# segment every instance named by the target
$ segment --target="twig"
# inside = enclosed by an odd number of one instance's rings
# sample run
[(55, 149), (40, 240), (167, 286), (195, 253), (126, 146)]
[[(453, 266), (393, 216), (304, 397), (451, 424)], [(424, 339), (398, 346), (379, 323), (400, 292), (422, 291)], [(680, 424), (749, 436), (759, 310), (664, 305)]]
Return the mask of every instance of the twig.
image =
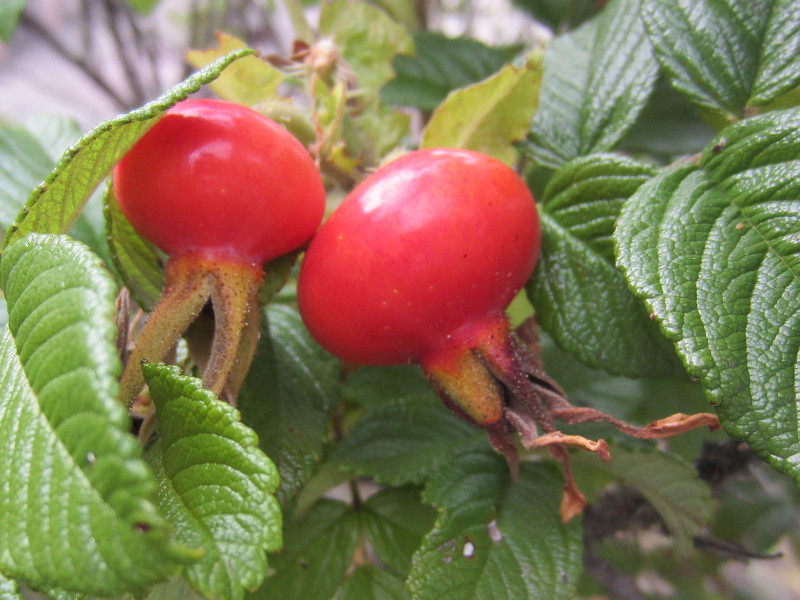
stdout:
[(90, 0), (81, 0), (80, 5), (81, 16), (80, 21), (81, 38), (82, 42), (83, 55), (88, 56), (92, 55), (93, 43), (92, 44), (93, 38), (91, 34), (91, 22), (92, 22), (90, 6)]
[(124, 108), (128, 106), (128, 102), (122, 97), (107, 82), (102, 75), (86, 58), (76, 54), (67, 47), (57, 38), (43, 25), (26, 11), (23, 12), (19, 20), (21, 24), (37, 33), (43, 40), (61, 56), (69, 62), (78, 67), (87, 77), (120, 106)]
[(114, 41), (115, 49), (118, 60), (122, 67), (126, 75), (130, 89), (133, 95), (133, 103), (136, 105), (143, 103), (147, 98), (142, 79), (139, 72), (134, 66), (134, 60), (129, 54), (128, 50), (129, 46), (122, 37), (120, 29), (121, 23), (121, 17), (128, 9), (122, 8), (112, 1), (105, 0), (100, 3), (103, 7), (106, 25)]
[(146, 57), (148, 66), (151, 74), (151, 83), (154, 89), (149, 91), (161, 92), (162, 87), (160, 73), (158, 66), (158, 54), (157, 47), (153, 42), (152, 36), (145, 35), (131, 11), (129, 10), (124, 12), (133, 36), (134, 47), (141, 49)]
[(693, 538), (694, 547), (719, 556), (745, 562), (751, 559), (760, 560), (771, 560), (783, 558), (783, 553), (780, 552), (768, 554), (758, 552), (747, 548), (739, 544), (719, 539), (710, 535), (701, 535)]

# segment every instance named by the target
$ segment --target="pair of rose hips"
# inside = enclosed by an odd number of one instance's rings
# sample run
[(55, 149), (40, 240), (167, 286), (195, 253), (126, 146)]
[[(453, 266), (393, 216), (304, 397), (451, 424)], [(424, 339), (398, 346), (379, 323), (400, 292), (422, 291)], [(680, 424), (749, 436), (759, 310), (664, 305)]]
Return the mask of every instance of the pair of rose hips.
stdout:
[(540, 231), (536, 206), (527, 187), (512, 169), (488, 156), (469, 151), (442, 149), (414, 151), (385, 165), (354, 190), (318, 231), (325, 205), (324, 187), (310, 155), (286, 130), (249, 108), (215, 100), (187, 100), (173, 107), (122, 159), (114, 170), (114, 191), (121, 210), (138, 232), (169, 255), (164, 296), (148, 320), (123, 375), (123, 392), (130, 401), (141, 389), (140, 361), (161, 360), (210, 298), (217, 323), (204, 377), (208, 388), (233, 397), (253, 354), (258, 325), (257, 292), (264, 262), (293, 251), (313, 237), (302, 263), (298, 286), (299, 308), (310, 333), (328, 350), (349, 363), (370, 364), (421, 363), (439, 392), (469, 420), (490, 427), (503, 419), (503, 389), (492, 370), (502, 372), (509, 332), (504, 309), (530, 276), (539, 255)]
[(714, 415), (674, 415), (643, 427), (633, 427), (593, 409), (571, 407), (558, 385), (546, 376), (534, 352), (510, 331), (505, 309), (533, 272), (540, 251), (541, 235), (536, 205), (527, 187), (512, 169), (486, 155), (463, 150), (434, 149), (411, 152), (378, 169), (350, 194), (321, 227), (326, 195), (318, 170), (305, 148), (281, 127), (249, 108), (221, 101), (187, 99), (167, 112), (115, 167), (113, 188), (121, 210), (138, 232), (168, 254), (164, 292), (139, 335), (121, 377), (122, 398), (130, 404), (144, 386), (140, 362), (162, 360), (210, 301), (214, 314), (214, 330), (209, 347), (198, 354), (206, 387), (233, 402), (252, 360), (259, 333), (258, 295), (265, 263), (308, 244), (298, 281), (299, 309), (310, 332), (324, 348), (348, 363), (369, 365), (419, 363), (444, 402), (460, 416), (485, 428), (494, 447), (505, 455), (515, 472), (517, 452), (511, 435), (518, 432), (525, 449), (546, 446), (565, 466), (566, 483), (562, 514), (566, 519), (580, 510), (585, 502), (570, 476), (566, 446), (584, 447), (608, 459), (607, 444), (559, 432), (553, 422), (605, 421), (636, 437), (665, 437), (702, 425), (717, 426)]

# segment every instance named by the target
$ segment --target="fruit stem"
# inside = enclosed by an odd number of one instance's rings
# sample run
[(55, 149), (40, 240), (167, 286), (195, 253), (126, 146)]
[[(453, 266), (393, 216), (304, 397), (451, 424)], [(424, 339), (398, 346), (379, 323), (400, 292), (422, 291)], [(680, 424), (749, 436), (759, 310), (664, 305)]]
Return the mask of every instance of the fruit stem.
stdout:
[(260, 325), (258, 294), (263, 277), (260, 265), (244, 264), (200, 253), (188, 252), (170, 257), (166, 267), (164, 293), (147, 320), (126, 363), (120, 383), (122, 402), (129, 408), (144, 385), (141, 363), (163, 361), (170, 350), (196, 319), (210, 298), (214, 313), (214, 329), (213, 340), (203, 372), (204, 385), (218, 396), (224, 395), (229, 402), (234, 402), (256, 350)]
[(161, 298), (148, 318), (125, 365), (120, 382), (120, 401), (129, 408), (145, 384), (141, 366), (142, 362), (155, 362), (163, 360), (169, 351), (178, 341), (189, 325), (200, 312), (210, 296), (211, 290), (211, 278), (197, 261), (186, 255), (179, 255), (169, 259), (166, 266), (165, 288)]
[(510, 436), (518, 433), (522, 447), (529, 451), (544, 447), (563, 465), (565, 481), (561, 512), (565, 522), (580, 512), (586, 503), (571, 474), (568, 448), (582, 448), (597, 454), (604, 462), (611, 459), (608, 444), (603, 440), (591, 440), (579, 435), (568, 435), (558, 431), (556, 419), (568, 424), (595, 422), (609, 423), (630, 436), (647, 439), (667, 437), (706, 425), (713, 430), (720, 426), (716, 415), (708, 413), (693, 415), (676, 414), (641, 427), (631, 425), (592, 408), (571, 406), (562, 388), (547, 375), (539, 357), (540, 351), (535, 333), (530, 323), (520, 331), (519, 338), (510, 328), (507, 317), (502, 312), (451, 334), (446, 346), (422, 360), (421, 364), (442, 399), (456, 414), (486, 429), (492, 446), (505, 456), (514, 479), (518, 470), (517, 447)]
[(260, 328), (260, 316), (258, 306), (258, 294), (262, 281), (262, 268), (228, 263), (216, 263), (211, 291), (211, 300), (214, 311), (215, 324), (213, 341), (207, 366), (203, 375), (204, 385), (220, 397), (224, 395), (230, 403), (234, 404), (240, 386), (255, 354)]

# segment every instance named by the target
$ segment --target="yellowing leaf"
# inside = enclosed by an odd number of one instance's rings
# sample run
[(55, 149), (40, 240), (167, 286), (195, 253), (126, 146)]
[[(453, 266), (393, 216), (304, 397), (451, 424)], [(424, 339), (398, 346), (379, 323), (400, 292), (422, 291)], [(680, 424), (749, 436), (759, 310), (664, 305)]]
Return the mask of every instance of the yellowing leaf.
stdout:
[[(277, 96), (277, 88), (284, 79), (283, 73), (266, 62), (255, 56), (247, 56), (229, 67), (220, 77), (209, 85), (222, 99), (250, 106), (266, 101)], [(188, 50), (186, 57), (188, 62), (198, 68), (202, 67), (225, 55), (234, 50), (247, 47), (245, 43), (232, 36), (219, 33), (218, 37), (219, 47), (205, 50)]]
[(316, 140), (316, 130), (309, 110), (300, 106), (289, 100), (281, 99), (274, 99), (269, 101), (255, 105), (253, 108), (265, 116), (280, 124), (296, 137), (302, 144), (308, 146)]
[(408, 132), (410, 124), (410, 118), (408, 114), (393, 110), (374, 102), (354, 120), (360, 139), (361, 145), (358, 149), (367, 164), (374, 165), (384, 156), (399, 145)]
[(527, 63), (522, 67), (508, 65), (496, 74), (483, 81), (450, 93), (434, 113), (423, 134), (422, 148), (447, 147), (468, 149), (488, 154), (509, 165), (514, 162), (514, 152), (511, 143), (525, 138), (537, 109), (542, 75), (542, 52), (534, 51), (528, 57)]
[(347, 149), (343, 143), (339, 143), (331, 148), (329, 155), (325, 158), (340, 171), (351, 176), (360, 162), (358, 158), (354, 158), (348, 155)]

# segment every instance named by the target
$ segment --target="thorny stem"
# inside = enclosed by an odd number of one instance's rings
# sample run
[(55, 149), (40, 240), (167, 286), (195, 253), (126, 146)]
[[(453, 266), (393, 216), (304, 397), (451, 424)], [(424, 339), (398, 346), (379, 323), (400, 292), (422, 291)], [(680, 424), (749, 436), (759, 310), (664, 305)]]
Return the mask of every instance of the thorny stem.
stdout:
[[(359, 531), (357, 543), (353, 553), (349, 571), (351, 571), (362, 565), (370, 563), (370, 550), (368, 541), (363, 531)], [(346, 482), (349, 490), (351, 501), (351, 507), (355, 513), (359, 513), (364, 506), (364, 502), (357, 477), (350, 477)], [(341, 404), (337, 411), (334, 412), (331, 418), (331, 424), (333, 432), (334, 441), (338, 442), (345, 436), (345, 432), (343, 424), (343, 407)], [(346, 378), (347, 374), (343, 371), (342, 378)]]

